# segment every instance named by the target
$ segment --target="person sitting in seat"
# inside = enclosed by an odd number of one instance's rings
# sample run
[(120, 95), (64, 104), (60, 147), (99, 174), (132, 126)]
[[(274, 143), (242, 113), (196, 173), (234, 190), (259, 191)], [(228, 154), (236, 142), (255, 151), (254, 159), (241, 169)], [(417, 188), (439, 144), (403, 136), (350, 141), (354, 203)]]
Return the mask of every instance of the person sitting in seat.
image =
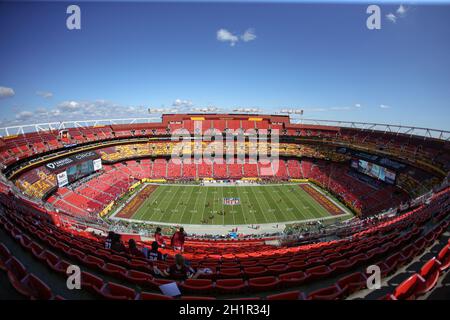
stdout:
[(155, 265), (154, 270), (156, 267), (155, 273), (159, 273), (161, 275), (165, 277), (169, 277), (173, 279), (181, 280), (185, 280), (189, 278), (191, 279), (195, 279), (203, 273), (201, 270), (196, 271), (191, 267), (186, 264), (184, 257), (180, 254), (175, 254), (175, 263), (167, 268), (168, 269), (159, 271)]
[(114, 237), (115, 233), (113, 231), (109, 231), (108, 234), (107, 239), (106, 237), (105, 243), (104, 245), (105, 249), (111, 249), (112, 244)]
[(134, 256), (139, 257), (144, 257), (144, 255), (138, 248), (135, 240), (131, 238), (128, 242), (128, 253)]
[(162, 253), (158, 250), (159, 248), (159, 246), (157, 242), (155, 241), (153, 241), (151, 245), (151, 250), (146, 249), (146, 258), (151, 261), (162, 261), (166, 260), (167, 254), (160, 254)]
[(126, 252), (126, 249), (121, 240), (121, 235), (119, 234), (114, 234), (113, 239), (111, 244), (111, 248), (114, 252), (115, 251), (119, 253), (122, 252)]

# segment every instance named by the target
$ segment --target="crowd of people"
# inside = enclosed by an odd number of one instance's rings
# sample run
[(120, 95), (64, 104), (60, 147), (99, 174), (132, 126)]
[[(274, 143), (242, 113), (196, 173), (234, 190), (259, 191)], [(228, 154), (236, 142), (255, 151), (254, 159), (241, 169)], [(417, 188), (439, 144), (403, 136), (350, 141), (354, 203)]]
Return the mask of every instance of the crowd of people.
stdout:
[[(122, 241), (122, 236), (114, 231), (109, 232), (104, 245), (106, 249), (109, 249), (117, 253), (127, 254), (139, 258), (144, 258), (150, 261), (165, 261), (167, 258), (167, 254), (164, 254), (158, 249), (163, 248), (167, 248), (168, 246), (161, 232), (161, 228), (157, 227), (154, 234), (154, 240), (149, 248), (145, 246), (142, 248), (138, 248), (136, 241), (131, 237), (126, 244)], [(174, 232), (170, 239), (170, 247), (175, 251), (174, 263), (165, 268), (161, 269), (155, 264), (153, 267), (154, 274), (163, 277), (169, 277), (173, 279), (179, 279), (196, 278), (200, 275), (208, 272), (208, 269), (195, 269), (190, 266), (188, 261), (183, 257), (184, 245), (186, 238), (186, 233), (183, 227), (181, 227), (176, 231)]]
[[(122, 252), (127, 253), (134, 256), (145, 257), (147, 258), (148, 248), (145, 247), (141, 250), (139, 250), (136, 244), (136, 242), (132, 237), (128, 241), (128, 246), (126, 246), (122, 240), (122, 235), (113, 231), (109, 231), (108, 235), (105, 241), (105, 248), (110, 249), (117, 252)], [(176, 231), (174, 232), (171, 238), (170, 245), (174, 251), (184, 252), (184, 245), (187, 235), (182, 226)], [(154, 233), (154, 240), (152, 244), (152, 248), (165, 248), (167, 245), (164, 236), (162, 235), (162, 231), (160, 227), (157, 227)]]

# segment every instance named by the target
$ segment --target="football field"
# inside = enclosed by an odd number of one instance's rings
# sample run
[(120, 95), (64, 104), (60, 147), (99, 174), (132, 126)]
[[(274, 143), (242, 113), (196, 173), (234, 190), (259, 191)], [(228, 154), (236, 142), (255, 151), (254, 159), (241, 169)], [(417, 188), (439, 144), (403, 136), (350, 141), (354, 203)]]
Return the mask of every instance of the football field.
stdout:
[(309, 220), (341, 215), (349, 213), (340, 205), (323, 194), (319, 190), (308, 185), (286, 184), (282, 185), (230, 186), (166, 185), (145, 185), (134, 198), (117, 213), (114, 217), (145, 221), (179, 224), (232, 225), (273, 223)]

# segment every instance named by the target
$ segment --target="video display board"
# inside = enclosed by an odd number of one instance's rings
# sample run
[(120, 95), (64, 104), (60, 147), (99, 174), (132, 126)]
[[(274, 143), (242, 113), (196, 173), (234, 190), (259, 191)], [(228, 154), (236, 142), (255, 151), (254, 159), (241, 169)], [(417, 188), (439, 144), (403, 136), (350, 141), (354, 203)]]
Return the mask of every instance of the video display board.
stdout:
[(54, 161), (46, 164), (47, 169), (55, 172), (57, 178), (58, 186), (61, 187), (65, 186), (94, 172), (102, 169), (102, 164), (98, 154), (92, 151), (81, 153), (65, 158)]
[(388, 169), (384, 167), (368, 161), (360, 159), (353, 159), (350, 166), (359, 172), (369, 176), (376, 179), (383, 181), (389, 184), (395, 184), (396, 175), (395, 171)]

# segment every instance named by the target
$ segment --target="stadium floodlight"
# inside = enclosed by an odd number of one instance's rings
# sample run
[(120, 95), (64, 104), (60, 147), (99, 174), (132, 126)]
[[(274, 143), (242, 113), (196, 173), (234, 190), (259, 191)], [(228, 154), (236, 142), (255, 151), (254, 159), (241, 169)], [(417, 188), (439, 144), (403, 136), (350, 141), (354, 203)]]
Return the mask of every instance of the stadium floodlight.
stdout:
[(296, 114), (303, 115), (304, 110), (302, 109), (281, 109), (280, 113), (289, 114)]

